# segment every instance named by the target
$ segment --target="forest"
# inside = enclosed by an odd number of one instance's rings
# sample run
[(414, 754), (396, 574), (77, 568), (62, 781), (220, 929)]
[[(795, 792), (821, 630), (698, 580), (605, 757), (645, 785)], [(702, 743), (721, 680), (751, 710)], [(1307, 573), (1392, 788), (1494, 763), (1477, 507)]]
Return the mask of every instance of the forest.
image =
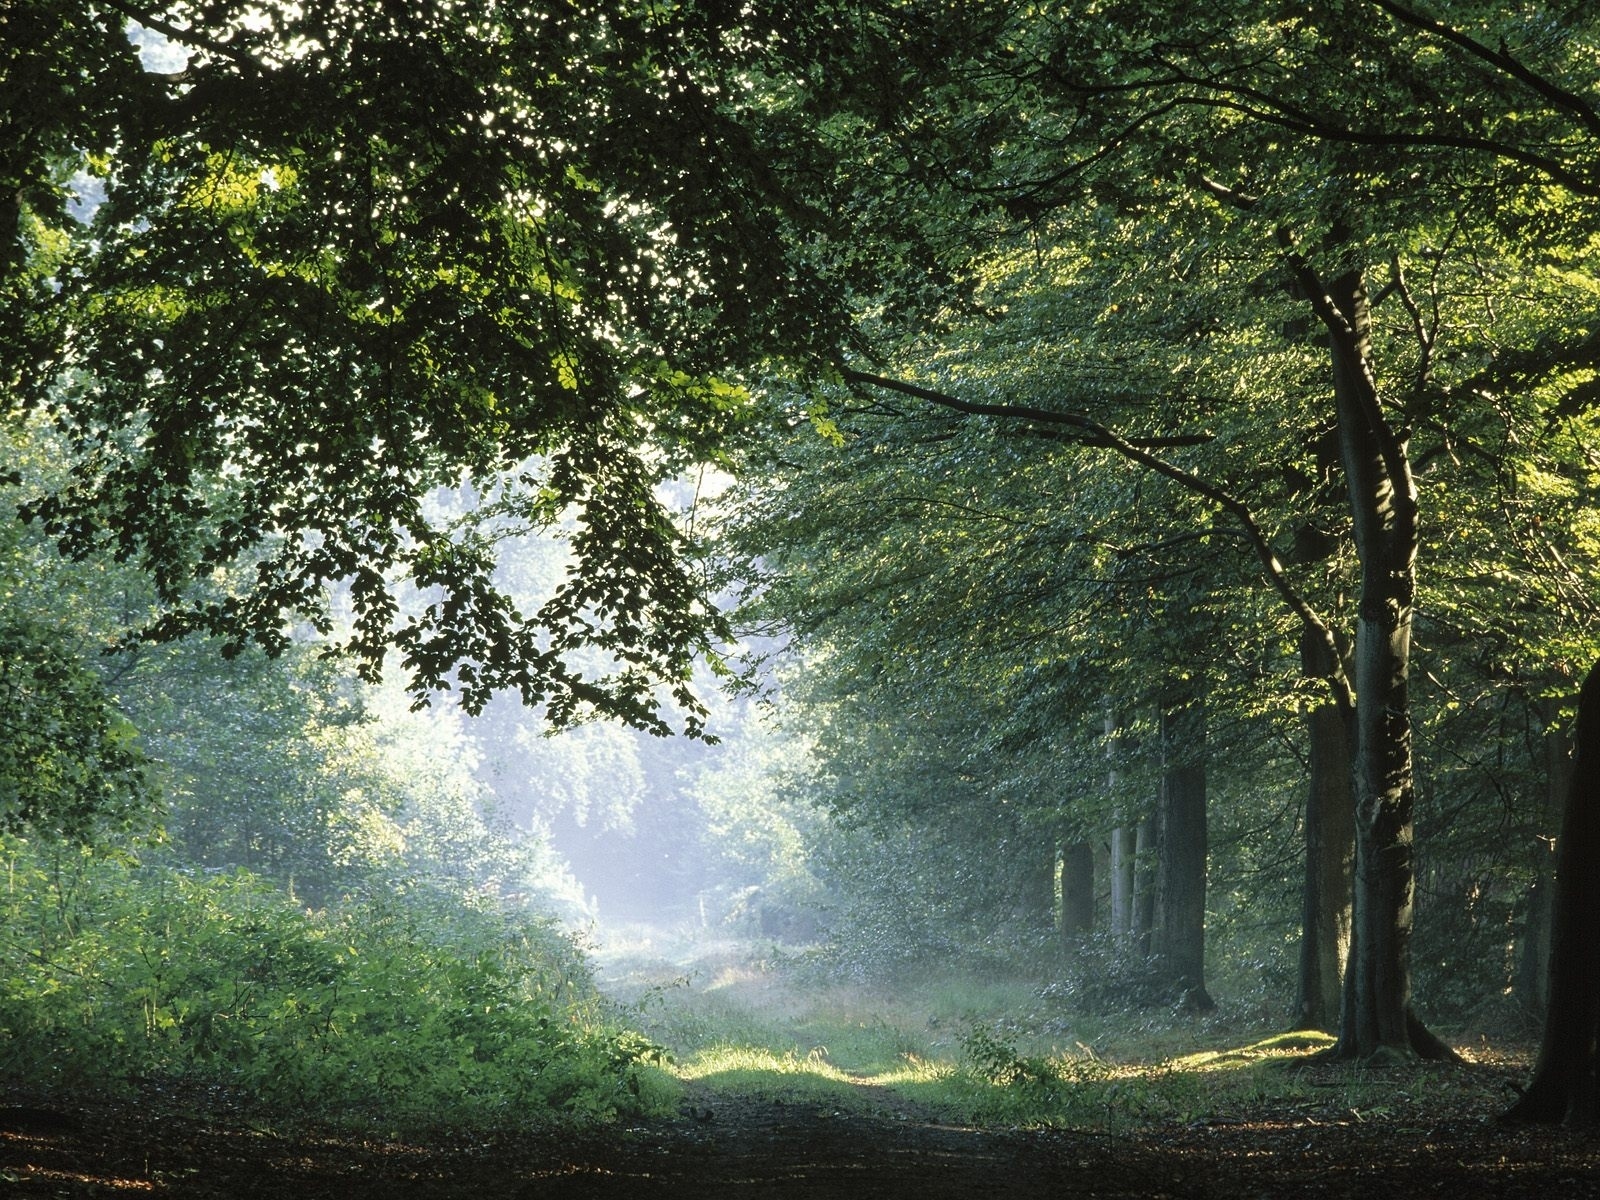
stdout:
[(1600, 601), (1600, 14), (1589, 4), (1454, 0), (784, 0), (14, 0), (0, 10), (0, 1181), (17, 1196), (740, 1195), (1027, 1196), (1600, 1195)]

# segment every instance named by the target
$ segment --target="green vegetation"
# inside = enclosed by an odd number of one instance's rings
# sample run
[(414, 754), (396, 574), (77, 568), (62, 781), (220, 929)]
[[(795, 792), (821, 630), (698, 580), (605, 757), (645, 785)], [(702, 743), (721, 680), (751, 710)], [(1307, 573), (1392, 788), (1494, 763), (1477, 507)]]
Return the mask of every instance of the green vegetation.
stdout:
[[(1546, 965), (1600, 956), (1587, 922), (1551, 900), (1577, 683), (1600, 646), (1600, 14), (1479, 0), (1284, 2), (836, 0), (346, 3), (38, 0), (0, 12), (0, 826), (7, 868), (1, 1078), (22, 1087), (195, 1085), (346, 1121), (502, 1123), (659, 1110), (679, 1087), (781, 1088), (812, 1099), (901, 1095), (964, 1119), (1098, 1124), (1206, 1117), (1216, 1088), (1264, 1088), (1268, 1029), (1327, 1030), (1343, 1063), (1449, 1059), (1442, 1033), (1569, 1012), (1548, 1060), (1594, 1064), (1594, 979)], [(765, 942), (830, 1008), (786, 997), (773, 1024), (736, 975), (634, 998), (641, 1035), (606, 1014), (574, 942), (554, 926), (623, 911)], [(1592, 1089), (1538, 1104), (1538, 1118), (1600, 1119)]]
[[(751, 959), (730, 948), (662, 982), (650, 983), (678, 968), (634, 956), (611, 962), (611, 990), (631, 996), (635, 1023), (675, 1052), (674, 1074), (688, 1087), (692, 1104), (712, 1107), (757, 1099), (839, 1112), (891, 1114), (963, 1124), (1061, 1127), (1119, 1133), (1162, 1124), (1236, 1120), (1261, 1112), (1378, 1116), (1399, 1102), (1394, 1078), (1368, 1070), (1315, 1063), (1335, 1042), (1328, 1034), (1306, 1031), (1261, 1035), (1259, 1025), (1237, 1010), (1219, 1013), (1200, 1028), (1181, 1014), (1132, 1009), (1093, 1018), (1067, 1010), (1036, 980), (963, 977), (946, 973), (891, 989), (818, 981), (805, 965)], [(1459, 1069), (1436, 1068), (1432, 1080), (1413, 1079), (1404, 1101), (1431, 1088), (1469, 1091), (1492, 1106), (1496, 1081)]]
[(0, 1079), (36, 1090), (122, 1092), (157, 1082), (279, 1120), (299, 1115), (395, 1130), (443, 1122), (503, 1126), (656, 1111), (674, 1098), (660, 1049), (608, 1019), (580, 948), (550, 919), (428, 890), (347, 898), (325, 910), (307, 911), (266, 880), (242, 871), (214, 875), (9, 841), (0, 844), (7, 887), (0, 913)]
[(660, 1111), (676, 1094), (659, 1049), (615, 1020), (593, 985), (583, 947), (553, 914), (582, 911), (574, 886), (534, 829), (497, 814), (478, 743), (452, 704), (414, 710), (399, 686), (364, 684), (349, 664), (302, 640), (273, 658), (247, 647), (225, 656), (213, 640), (151, 645), (136, 638), (136, 622), (159, 604), (141, 572), (102, 554), (70, 561), (14, 515), (24, 493), (60, 471), (61, 440), (39, 422), (19, 422), (7, 435), (18, 477), (0, 486), (0, 607), (0, 686), (7, 736), (0, 763), (0, 1088), (33, 1096), (158, 1094), (240, 1110), (271, 1122), (306, 1120), (392, 1130), (439, 1124), (505, 1127)]

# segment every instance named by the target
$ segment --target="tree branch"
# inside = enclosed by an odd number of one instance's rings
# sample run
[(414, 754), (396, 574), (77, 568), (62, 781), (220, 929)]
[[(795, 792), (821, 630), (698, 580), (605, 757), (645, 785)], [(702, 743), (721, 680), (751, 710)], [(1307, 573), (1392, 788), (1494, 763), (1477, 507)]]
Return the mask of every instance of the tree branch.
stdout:
[(1369, 356), (1362, 348), (1362, 336), (1351, 319), (1332, 297), (1319, 275), (1306, 259), (1294, 249), (1293, 235), (1281, 228), (1276, 235), (1284, 249), (1284, 257), (1316, 315), (1344, 355), (1359, 368), (1365, 385), (1357, 396), (1363, 418), (1377, 446), (1390, 482), (1398, 495), (1414, 501), (1415, 490), (1403, 440), (1390, 425), (1382, 410), (1378, 397), (1380, 393)]
[(182, 29), (156, 14), (125, 0), (102, 0), (106, 7), (143, 26), (160, 33), (175, 42), (204, 50), (233, 62), (253, 76), (264, 73), (261, 64), (247, 53), (195, 31)]
[(1504, 50), (1494, 50), (1459, 30), (1416, 12), (1393, 0), (1370, 0), (1374, 5), (1387, 13), (1397, 21), (1447, 41), (1521, 82), (1553, 105), (1575, 116), (1591, 135), (1600, 137), (1600, 111), (1577, 94), (1570, 92), (1528, 68)]
[[(1074, 429), (1084, 435), (1074, 440), (1086, 445), (1109, 447), (1113, 444), (1102, 439), (1109, 431), (1089, 418), (1075, 413), (1008, 404), (991, 404), (967, 401), (905, 381), (844, 368), (840, 376), (849, 383), (880, 388), (927, 401), (966, 414), (1018, 419)], [(1176, 448), (1208, 444), (1214, 438), (1210, 433), (1127, 438), (1127, 445), (1149, 448)]]
[(1346, 713), (1353, 711), (1354, 698), (1332, 630), (1287, 578), (1287, 572), (1245, 502), (1188, 470), (1166, 461), (1148, 450), (1149, 439), (1140, 445), (1087, 416), (1021, 406), (974, 403), (914, 384), (845, 368), (840, 372), (847, 382), (899, 391), (947, 409), (968, 414), (1065, 424), (1090, 435), (1082, 440), (1085, 445), (1108, 448), (1218, 505), (1234, 517), (1258, 558), (1267, 581), (1301, 622), (1304, 629), (1328, 648), (1331, 667), (1325, 678), (1336, 704)]
[[(1600, 197), (1600, 180), (1573, 170), (1558, 160), (1505, 142), (1481, 136), (1359, 130), (1330, 123), (1264, 96), (1253, 94), (1253, 98), (1271, 107), (1252, 106), (1230, 96), (1193, 96), (1181, 101), (1192, 106), (1223, 109), (1311, 138), (1354, 145), (1400, 149), (1413, 148), (1470, 150), (1484, 153), (1533, 168), (1575, 193), (1592, 198)], [(1250, 95), (1248, 89), (1200, 84), (1195, 86), (1208, 86), (1217, 91), (1226, 90), (1234, 95)]]
[(1411, 320), (1419, 349), (1419, 356), (1414, 387), (1419, 390), (1426, 385), (1432, 373), (1435, 338), (1406, 280), (1400, 258), (1398, 253), (1391, 258), (1391, 287)]

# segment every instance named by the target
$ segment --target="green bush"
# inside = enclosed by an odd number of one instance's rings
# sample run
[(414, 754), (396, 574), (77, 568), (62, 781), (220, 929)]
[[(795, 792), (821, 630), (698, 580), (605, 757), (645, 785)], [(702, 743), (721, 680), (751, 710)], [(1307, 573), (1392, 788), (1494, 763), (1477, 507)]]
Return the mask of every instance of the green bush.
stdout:
[(0, 846), (10, 870), (0, 961), (0, 1080), (116, 1090), (150, 1078), (207, 1084), (271, 1109), (398, 1126), (436, 1121), (514, 1125), (555, 1113), (604, 1118), (661, 1104), (663, 1051), (638, 1035), (607, 1025), (581, 950), (548, 919), (442, 893), (371, 896), (310, 913), (251, 874), (198, 875), (59, 851), (43, 858), (16, 841)]
[(1061, 1082), (1060, 1074), (1046, 1058), (1021, 1055), (1013, 1044), (1001, 1038), (981, 1023), (974, 1022), (960, 1040), (965, 1068), (978, 1080), (995, 1086), (1050, 1090)]

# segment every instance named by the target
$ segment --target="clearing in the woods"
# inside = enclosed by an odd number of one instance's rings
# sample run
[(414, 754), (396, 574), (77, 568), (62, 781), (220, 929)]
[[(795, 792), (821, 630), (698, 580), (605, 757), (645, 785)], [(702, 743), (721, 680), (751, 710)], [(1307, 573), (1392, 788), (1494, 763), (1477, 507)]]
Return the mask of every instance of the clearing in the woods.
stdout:
[[(1441, 1196), (1580, 1197), (1600, 1195), (1600, 1137), (1581, 1131), (1506, 1127), (1494, 1121), (1528, 1073), (1528, 1046), (1518, 1039), (1460, 1038), (1465, 1064), (1363, 1069), (1312, 1060), (1316, 1037), (1239, 1036), (1249, 1014), (1226, 1012), (1202, 1021), (1162, 1015), (1069, 1029), (1043, 1002), (1018, 1013), (1019, 988), (992, 983), (932, 987), (892, 999), (860, 989), (794, 990), (780, 973), (746, 961), (680, 969), (638, 959), (613, 965), (613, 988), (644, 1028), (674, 1050), (678, 1092), (670, 1110), (576, 1129), (537, 1124), (499, 1130), (342, 1128), (251, 1112), (235, 1101), (152, 1084), (134, 1099), (24, 1097), (0, 1115), (0, 1195), (23, 1197), (155, 1196), (309, 1200), (313, 1198), (754, 1197), (1143, 1197), (1208, 1198)], [(1162, 1052), (1141, 1057), (1130, 1050), (1141, 1039)]]

